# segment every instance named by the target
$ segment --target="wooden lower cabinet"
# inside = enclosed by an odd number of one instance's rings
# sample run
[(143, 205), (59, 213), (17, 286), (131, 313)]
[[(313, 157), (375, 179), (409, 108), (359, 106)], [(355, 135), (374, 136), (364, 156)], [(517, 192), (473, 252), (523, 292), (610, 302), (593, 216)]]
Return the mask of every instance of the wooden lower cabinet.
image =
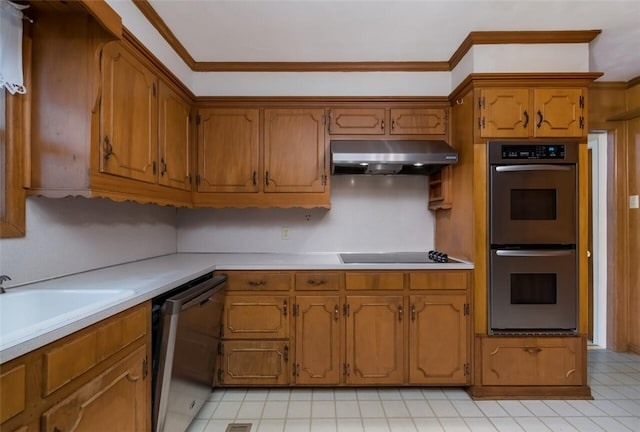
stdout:
[(45, 412), (42, 417), (42, 431), (48, 432), (69, 431), (103, 432), (128, 430), (143, 431), (149, 430), (148, 415), (149, 403), (146, 386), (146, 347), (140, 347), (133, 353), (117, 363), (102, 374), (89, 382)]
[(476, 338), (476, 383), (470, 390), (471, 395), (478, 398), (563, 398), (590, 399), (591, 395), (586, 376), (586, 338), (582, 336), (524, 336), (520, 337), (500, 336), (484, 336)]
[(223, 341), (221, 350), (222, 360), (217, 378), (219, 385), (246, 385), (261, 386), (284, 385), (289, 384), (289, 341), (253, 341)]
[(403, 325), (404, 313), (402, 296), (374, 296), (346, 296), (346, 346), (345, 383), (354, 385), (359, 384), (402, 384), (404, 380), (404, 339)]
[(582, 359), (581, 346), (581, 339), (576, 337), (569, 338), (545, 337), (509, 338), (496, 337), (482, 339), (482, 383), (486, 385), (578, 385), (582, 383), (581, 368)]
[(120, 313), (10, 361), (0, 365), (0, 431), (36, 431), (53, 432), (137, 431), (144, 432), (151, 430), (151, 379), (149, 358), (151, 341), (151, 304), (147, 302)]
[(470, 378), (468, 349), (469, 321), (467, 298), (466, 294), (435, 294), (433, 295), (414, 295), (410, 297), (409, 358), (409, 381), (413, 384), (451, 385), (456, 384), (464, 385), (469, 383)]
[(288, 338), (289, 332), (289, 296), (237, 295), (228, 295), (225, 300), (223, 324), (223, 335), (226, 339), (281, 338)]
[(295, 306), (295, 338), (296, 342), (295, 361), (293, 368), (294, 383), (301, 385), (322, 385), (339, 384), (341, 375), (340, 346), (341, 310), (338, 296), (297, 296)]

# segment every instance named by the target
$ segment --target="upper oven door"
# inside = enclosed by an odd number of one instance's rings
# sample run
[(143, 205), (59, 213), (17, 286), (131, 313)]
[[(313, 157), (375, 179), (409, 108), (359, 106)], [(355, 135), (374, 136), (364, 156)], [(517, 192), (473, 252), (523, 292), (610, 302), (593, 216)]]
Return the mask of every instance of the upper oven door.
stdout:
[(490, 244), (495, 245), (510, 245), (543, 244), (552, 245), (576, 243), (576, 164), (569, 164), (530, 163), (526, 164), (490, 165)]

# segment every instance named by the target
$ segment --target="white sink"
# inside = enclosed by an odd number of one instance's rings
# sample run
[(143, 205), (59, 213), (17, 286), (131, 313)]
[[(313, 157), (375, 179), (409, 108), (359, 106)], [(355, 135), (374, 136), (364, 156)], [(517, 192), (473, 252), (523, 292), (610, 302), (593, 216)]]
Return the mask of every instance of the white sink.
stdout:
[(118, 289), (22, 289), (17, 288), (0, 295), (0, 347), (29, 335), (33, 335), (65, 321), (85, 315), (133, 295), (134, 290)]

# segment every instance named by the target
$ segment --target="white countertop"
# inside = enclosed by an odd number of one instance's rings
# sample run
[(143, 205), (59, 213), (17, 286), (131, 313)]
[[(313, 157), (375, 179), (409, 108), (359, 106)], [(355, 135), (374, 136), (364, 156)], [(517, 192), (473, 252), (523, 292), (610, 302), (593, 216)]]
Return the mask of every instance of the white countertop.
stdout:
[[(125, 297), (120, 296), (112, 301), (103, 302), (91, 309), (71, 310), (59, 319), (47, 322), (35, 329), (32, 333), (8, 340), (2, 337), (2, 328), (0, 328), (0, 364), (8, 361), (150, 299), (206, 273), (216, 270), (331, 270), (368, 269), (375, 270), (398, 269), (414, 270), (437, 269), (473, 269), (473, 264), (468, 262), (449, 264), (343, 264), (337, 253), (312, 253), (292, 254), (270, 253), (191, 253), (168, 255), (90, 271), (12, 288), (9, 286), (8, 293), (3, 295), (11, 295), (12, 289), (17, 293), (28, 290), (77, 289), (111, 289), (115, 287), (128, 291)], [(37, 313), (32, 310), (24, 313)]]

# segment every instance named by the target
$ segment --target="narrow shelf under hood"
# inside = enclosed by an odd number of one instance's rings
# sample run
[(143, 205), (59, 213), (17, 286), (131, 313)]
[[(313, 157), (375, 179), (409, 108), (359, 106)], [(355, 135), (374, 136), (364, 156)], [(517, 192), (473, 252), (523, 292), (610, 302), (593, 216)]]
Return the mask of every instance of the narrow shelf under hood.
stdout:
[(331, 140), (332, 174), (399, 174), (428, 175), (436, 172), (447, 165), (458, 163), (458, 153), (444, 141), (428, 140)]

